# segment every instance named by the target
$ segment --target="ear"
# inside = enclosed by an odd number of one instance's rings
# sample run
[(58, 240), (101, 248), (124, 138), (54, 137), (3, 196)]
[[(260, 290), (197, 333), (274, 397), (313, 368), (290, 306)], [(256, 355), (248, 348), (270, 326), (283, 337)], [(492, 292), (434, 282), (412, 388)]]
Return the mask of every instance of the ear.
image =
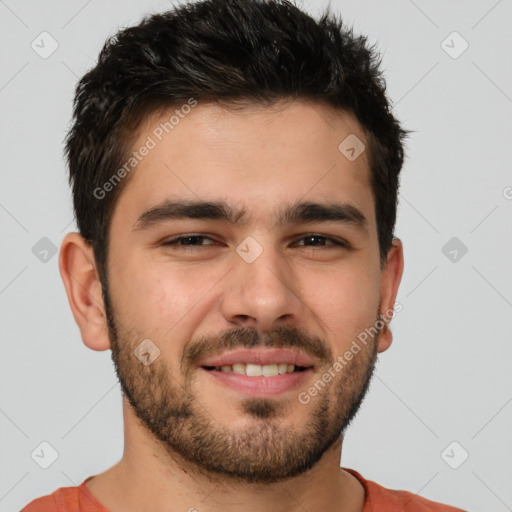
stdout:
[(104, 305), (99, 277), (96, 267), (94, 255), (92, 248), (82, 236), (77, 233), (73, 232), (66, 235), (61, 245), (59, 259), (59, 269), (66, 291), (69, 303), (75, 320), (80, 330), (83, 342), (90, 349), (100, 351), (109, 349), (110, 345)]
[(403, 247), (400, 239), (394, 237), (390, 250), (388, 251), (386, 264), (381, 273), (381, 312), (386, 322), (379, 335), (378, 348), (378, 352), (382, 352), (388, 349), (392, 342), (392, 333), (388, 324), (391, 318), (398, 290), (401, 280), (404, 266)]

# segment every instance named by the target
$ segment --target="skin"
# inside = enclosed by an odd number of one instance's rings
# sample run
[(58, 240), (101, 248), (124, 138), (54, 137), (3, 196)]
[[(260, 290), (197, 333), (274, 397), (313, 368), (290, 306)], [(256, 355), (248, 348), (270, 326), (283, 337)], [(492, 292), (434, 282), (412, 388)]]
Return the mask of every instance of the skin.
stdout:
[[(144, 158), (130, 176), (114, 210), (110, 231), (108, 304), (104, 304), (97, 268), (91, 248), (77, 233), (69, 233), (62, 243), (59, 264), (70, 305), (86, 346), (94, 350), (111, 350), (124, 393), (123, 405), (125, 449), (121, 461), (86, 484), (94, 496), (112, 512), (143, 510), (151, 502), (151, 510), (248, 511), (342, 510), (361, 511), (365, 490), (353, 476), (340, 468), (342, 433), (363, 398), (377, 354), (389, 348), (393, 336), (387, 324), (307, 406), (297, 399), (299, 391), (307, 391), (350, 347), (353, 340), (366, 328), (375, 324), (377, 314), (392, 311), (403, 271), (403, 247), (395, 238), (383, 269), (380, 265), (375, 210), (366, 151), (351, 163), (337, 148), (350, 133), (366, 143), (364, 132), (354, 116), (313, 102), (295, 101), (269, 107), (253, 106), (234, 111), (215, 104), (199, 104)], [(252, 339), (259, 345), (297, 347), (315, 359), (315, 368), (300, 388), (272, 398), (247, 400), (245, 395), (222, 386), (198, 368), (192, 347), (205, 356), (219, 353), (229, 346), (249, 347)], [(153, 205), (166, 199), (221, 200), (246, 210), (247, 224), (233, 225), (219, 220), (171, 219), (145, 230), (133, 230), (139, 215)], [(369, 220), (367, 230), (346, 223), (320, 222), (275, 226), (275, 208), (298, 200), (351, 203)], [(160, 349), (160, 357), (145, 367), (132, 353), (143, 339), (149, 339)], [(247, 264), (235, 250), (250, 235), (264, 250), (256, 260)], [(140, 128), (133, 150), (140, 147), (158, 124), (169, 117), (169, 113), (149, 117)], [(210, 237), (191, 247), (162, 245), (174, 237), (193, 233)], [(303, 238), (311, 234), (348, 241), (350, 248), (324, 243), (309, 246)]]

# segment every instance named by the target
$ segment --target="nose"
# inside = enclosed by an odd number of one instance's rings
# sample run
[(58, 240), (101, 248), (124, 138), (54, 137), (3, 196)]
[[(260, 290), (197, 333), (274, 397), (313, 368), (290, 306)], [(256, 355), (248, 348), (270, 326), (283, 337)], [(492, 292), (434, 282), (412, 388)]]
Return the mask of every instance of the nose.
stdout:
[(226, 277), (221, 304), (221, 310), (224, 317), (229, 323), (242, 327), (250, 327), (260, 330), (268, 331), (279, 326), (297, 327), (300, 319), (304, 319), (307, 309), (300, 296), (300, 290), (298, 290), (299, 279), (285, 259), (278, 251), (265, 247), (262, 253), (252, 262), (245, 261), (239, 254), (234, 254), (234, 267)]

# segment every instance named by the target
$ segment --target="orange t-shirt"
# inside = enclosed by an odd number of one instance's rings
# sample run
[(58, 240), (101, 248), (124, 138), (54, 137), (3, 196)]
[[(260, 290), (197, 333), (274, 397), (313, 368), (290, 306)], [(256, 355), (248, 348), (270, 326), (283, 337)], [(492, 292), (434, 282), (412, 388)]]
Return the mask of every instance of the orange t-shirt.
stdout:
[[(406, 491), (387, 489), (372, 481), (366, 480), (354, 470), (343, 468), (359, 480), (365, 491), (365, 499), (362, 512), (392, 512), (396, 511), (407, 512), (465, 512), (460, 509), (428, 500), (417, 495)], [(79, 487), (67, 487), (58, 489), (50, 495), (44, 496), (34, 500), (25, 507), (21, 512), (109, 512), (90, 492), (85, 483), (94, 476), (89, 476)]]

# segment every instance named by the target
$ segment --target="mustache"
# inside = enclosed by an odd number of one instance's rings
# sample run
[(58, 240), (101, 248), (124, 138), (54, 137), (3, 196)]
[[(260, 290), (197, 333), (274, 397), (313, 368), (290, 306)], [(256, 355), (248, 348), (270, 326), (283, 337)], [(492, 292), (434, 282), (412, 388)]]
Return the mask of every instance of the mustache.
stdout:
[(187, 373), (197, 367), (198, 363), (206, 357), (214, 356), (226, 351), (236, 349), (247, 349), (260, 347), (298, 349), (315, 359), (320, 365), (325, 364), (332, 365), (334, 361), (332, 350), (320, 337), (311, 336), (301, 328), (280, 326), (270, 331), (263, 331), (248, 327), (239, 328), (228, 331), (219, 336), (202, 336), (198, 339), (191, 342), (186, 346), (181, 361), (181, 368)]

